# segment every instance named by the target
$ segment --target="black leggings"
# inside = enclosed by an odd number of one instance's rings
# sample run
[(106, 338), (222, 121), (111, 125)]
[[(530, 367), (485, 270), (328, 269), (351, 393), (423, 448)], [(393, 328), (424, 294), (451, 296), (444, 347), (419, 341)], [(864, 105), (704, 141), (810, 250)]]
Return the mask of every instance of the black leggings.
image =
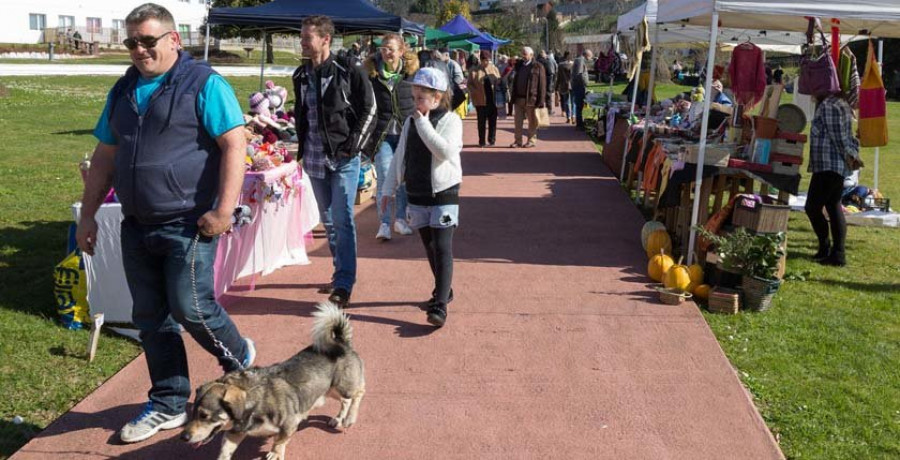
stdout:
[(435, 287), (434, 292), (436, 301), (448, 305), (451, 288), (453, 272), (452, 240), (455, 227), (438, 228), (424, 227), (418, 230), (425, 248), (430, 266), (435, 279)]
[(480, 146), (485, 144), (485, 135), (487, 130), (487, 143), (493, 145), (496, 140), (497, 114), (497, 109), (495, 105), (489, 105), (483, 106), (476, 106), (478, 137)]
[[(845, 252), (846, 224), (841, 204), (844, 177), (834, 172), (827, 171), (812, 174), (805, 209), (807, 215), (817, 236), (820, 250), (829, 250), (829, 220), (832, 240), (831, 254), (837, 257), (843, 257)], [(827, 221), (823, 214), (823, 207), (828, 216)]]

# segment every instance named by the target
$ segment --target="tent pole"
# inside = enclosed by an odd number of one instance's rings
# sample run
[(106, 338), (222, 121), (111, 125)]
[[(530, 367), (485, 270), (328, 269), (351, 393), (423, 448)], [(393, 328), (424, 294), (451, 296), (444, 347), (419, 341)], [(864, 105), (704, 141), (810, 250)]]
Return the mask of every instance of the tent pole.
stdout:
[[(879, 186), (879, 171), (880, 151), (880, 147), (875, 147), (874, 172), (874, 189), (878, 190)], [(878, 57), (879, 67), (883, 66), (883, 41), (879, 38), (878, 45)]]
[(266, 53), (266, 39), (267, 33), (264, 31), (262, 31), (261, 40), (261, 63), (260, 74), (259, 91), (262, 92), (264, 88), (264, 73)]
[[(694, 196), (688, 246), (685, 250), (687, 254), (687, 265), (693, 264), (694, 258), (694, 248), (696, 240), (696, 226), (698, 222), (705, 154), (709, 124), (709, 114), (711, 103), (711, 94), (713, 75), (715, 67), (715, 59), (717, 48), (717, 42), (719, 15), (717, 11), (712, 13), (711, 26), (703, 107), (702, 123), (695, 179)], [(708, 202), (703, 204), (708, 207)]]
[[(614, 74), (610, 76), (610, 83), (608, 92), (607, 105), (611, 104), (612, 97), (613, 93), (613, 89), (615, 78)], [(618, 33), (613, 35), (612, 41), (612, 45), (613, 51), (618, 58), (619, 48), (618, 37)]]
[(204, 3), (206, 4), (206, 9), (207, 15), (206, 19), (205, 42), (204, 57), (204, 61), (208, 61), (209, 49), (210, 28), (209, 19), (210, 2), (208, 0)]

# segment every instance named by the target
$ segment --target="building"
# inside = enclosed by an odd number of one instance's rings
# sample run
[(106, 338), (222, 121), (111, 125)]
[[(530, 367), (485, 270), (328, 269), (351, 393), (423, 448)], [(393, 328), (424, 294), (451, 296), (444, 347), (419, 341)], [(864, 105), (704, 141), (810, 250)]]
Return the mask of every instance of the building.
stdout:
[[(3, 13), (0, 17), (0, 43), (32, 44), (59, 41), (64, 37), (67, 29), (78, 31), (84, 41), (104, 44), (119, 43), (124, 39), (124, 20), (129, 12), (148, 0), (77, 0), (73, 2), (65, 0), (33, 0), (26, 2), (4, 0)], [(200, 42), (200, 31), (206, 16), (205, 0), (153, 0), (166, 8), (173, 14), (183, 43), (187, 45)]]

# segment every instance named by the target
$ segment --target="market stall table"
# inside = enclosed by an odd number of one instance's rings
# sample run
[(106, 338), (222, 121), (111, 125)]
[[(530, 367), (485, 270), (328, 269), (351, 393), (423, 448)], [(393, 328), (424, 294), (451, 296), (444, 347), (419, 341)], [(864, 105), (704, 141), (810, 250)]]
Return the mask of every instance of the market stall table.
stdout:
[[(241, 204), (251, 207), (252, 221), (219, 238), (215, 267), (215, 291), (217, 299), (228, 291), (238, 279), (251, 275), (250, 288), (254, 287), (256, 277), (268, 274), (284, 266), (308, 264), (306, 245), (312, 230), (320, 222), (317, 206), (310, 181), (294, 161), (270, 170), (246, 173), (241, 195)], [(106, 322), (119, 323), (131, 323), (132, 299), (126, 282), (122, 263), (120, 241), (120, 226), (123, 219), (120, 203), (108, 203), (101, 206), (96, 215), (98, 234), (95, 255), (84, 258), (88, 284), (88, 300), (92, 313), (104, 313)], [(75, 222), (80, 218), (81, 202), (72, 206)]]

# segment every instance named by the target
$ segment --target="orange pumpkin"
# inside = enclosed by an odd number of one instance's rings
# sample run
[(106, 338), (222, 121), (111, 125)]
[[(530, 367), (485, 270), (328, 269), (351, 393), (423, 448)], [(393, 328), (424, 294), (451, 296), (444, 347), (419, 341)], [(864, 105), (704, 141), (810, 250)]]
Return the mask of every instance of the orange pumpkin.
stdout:
[(667, 254), (672, 254), (672, 242), (666, 230), (655, 230), (649, 235), (646, 250), (648, 258), (651, 258), (657, 254), (662, 250)]
[(706, 284), (702, 284), (697, 286), (693, 289), (692, 294), (696, 297), (703, 300), (708, 300), (710, 291), (712, 286)]
[(659, 253), (652, 257), (648, 265), (648, 274), (653, 281), (662, 282), (665, 274), (674, 263), (673, 259), (662, 251), (659, 252)]
[(694, 264), (690, 266), (689, 265), (688, 269), (690, 277), (692, 284), (699, 285), (703, 283), (704, 277), (704, 272), (702, 267), (698, 264)]
[(682, 258), (680, 258), (677, 264), (672, 265), (665, 274), (664, 282), (664, 286), (669, 289), (673, 289), (683, 292), (687, 292), (691, 284), (690, 274), (687, 266), (681, 264)]
[(662, 223), (657, 221), (647, 221), (642, 228), (641, 235), (642, 248), (646, 251), (647, 249), (647, 245), (650, 234), (657, 230), (665, 230), (666, 226)]

